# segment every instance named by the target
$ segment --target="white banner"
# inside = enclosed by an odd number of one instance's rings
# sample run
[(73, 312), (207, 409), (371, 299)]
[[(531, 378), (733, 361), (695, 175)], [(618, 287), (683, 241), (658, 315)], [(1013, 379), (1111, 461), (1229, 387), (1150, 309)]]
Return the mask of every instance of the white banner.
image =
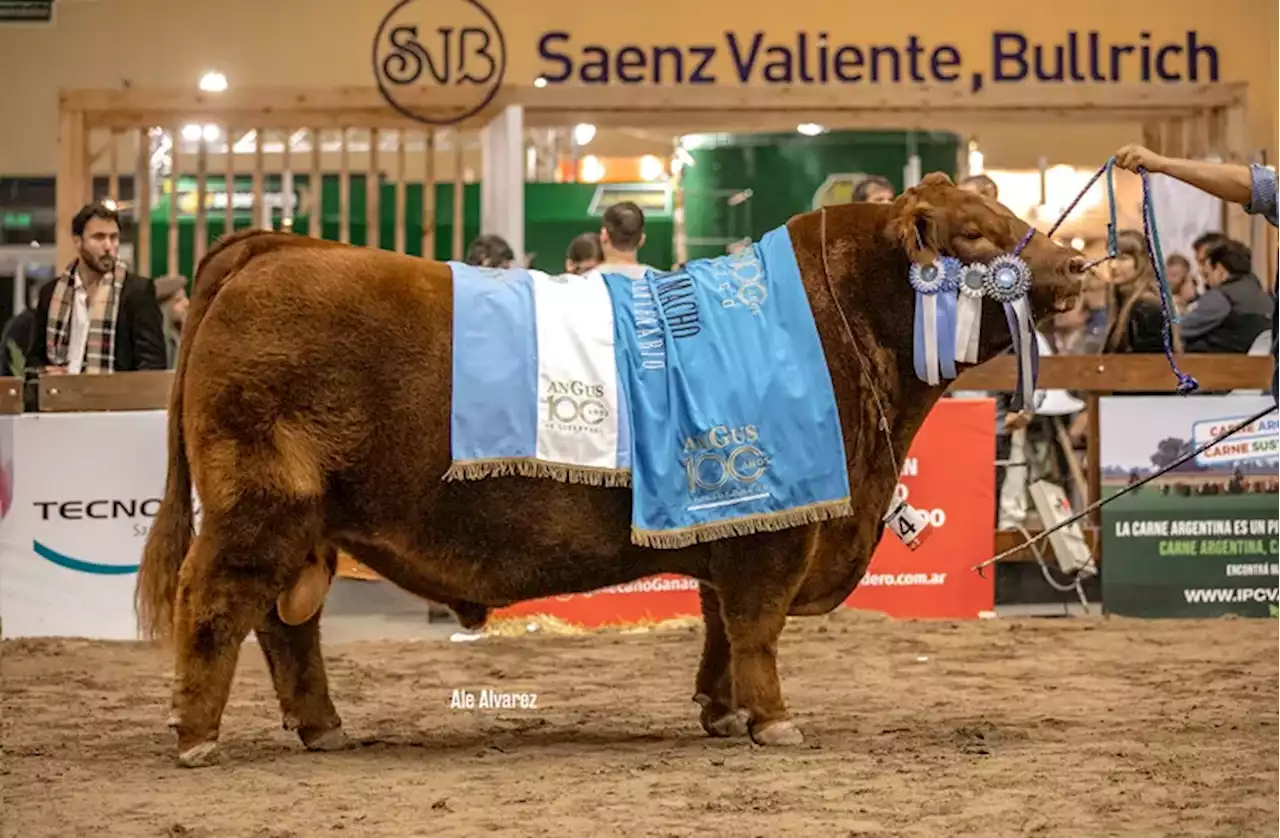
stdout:
[(5, 418), (0, 427), (0, 473), (12, 476), (12, 501), (0, 525), (0, 617), (4, 637), (75, 636), (97, 639), (137, 639), (133, 597), (142, 548), (163, 494), (166, 469), (166, 411), (99, 413), (33, 414)]

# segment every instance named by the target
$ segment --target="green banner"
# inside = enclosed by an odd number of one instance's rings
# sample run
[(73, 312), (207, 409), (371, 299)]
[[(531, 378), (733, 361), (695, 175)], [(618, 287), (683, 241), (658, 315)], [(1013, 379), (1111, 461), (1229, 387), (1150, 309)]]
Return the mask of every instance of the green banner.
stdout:
[[(1280, 424), (1272, 413), (1226, 441), (1103, 508), (1101, 575), (1104, 611), (1114, 614), (1139, 617), (1277, 616), (1280, 563), (1280, 502), (1276, 438)], [(1271, 404), (1269, 397), (1234, 395), (1179, 397), (1112, 397), (1101, 399), (1100, 414), (1103, 497), (1109, 497), (1203, 445), (1223, 430)]]

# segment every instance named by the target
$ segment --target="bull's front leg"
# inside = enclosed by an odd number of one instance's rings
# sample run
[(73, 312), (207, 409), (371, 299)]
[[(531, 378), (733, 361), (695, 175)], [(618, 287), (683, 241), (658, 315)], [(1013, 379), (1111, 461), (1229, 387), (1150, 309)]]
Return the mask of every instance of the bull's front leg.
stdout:
[[(754, 575), (728, 571), (715, 580), (721, 605), (721, 614), (730, 650), (730, 672), (733, 685), (733, 706), (746, 715), (751, 738), (760, 745), (798, 745), (803, 743), (803, 735), (789, 718), (783, 699), (776, 661), (778, 639), (785, 625), (787, 611), (803, 575), (803, 559), (796, 563), (784, 550), (754, 551), (763, 561), (763, 572)], [(787, 545), (782, 538), (768, 546)]]
[(745, 736), (748, 732), (746, 713), (738, 711), (733, 702), (733, 683), (731, 673), (731, 651), (722, 616), (720, 600), (714, 589), (703, 581), (700, 585), (700, 595), (704, 624), (704, 648), (697, 676), (694, 701), (701, 705), (701, 724), (709, 735), (719, 737)]

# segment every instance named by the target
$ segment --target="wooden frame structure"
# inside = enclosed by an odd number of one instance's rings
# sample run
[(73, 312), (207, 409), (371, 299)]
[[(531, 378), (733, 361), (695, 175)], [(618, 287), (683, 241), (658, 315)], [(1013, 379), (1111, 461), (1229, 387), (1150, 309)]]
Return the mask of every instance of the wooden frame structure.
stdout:
[[(1143, 124), (1145, 141), (1157, 151), (1188, 154), (1215, 152), (1228, 161), (1248, 162), (1247, 84), (1234, 83), (1180, 87), (1079, 85), (990, 88), (973, 95), (963, 86), (882, 89), (872, 93), (846, 88), (762, 87), (627, 87), (555, 86), (503, 87), (485, 110), (437, 132), (389, 108), (376, 87), (298, 88), (242, 88), (213, 93), (182, 89), (71, 90), (61, 93), (57, 183), (58, 265), (73, 258), (69, 232), (71, 217), (87, 201), (104, 196), (92, 195), (92, 164), (104, 151), (109, 158), (108, 193), (116, 197), (119, 175), (118, 141), (128, 131), (138, 135), (135, 261), (146, 266), (150, 257), (149, 131), (156, 126), (179, 132), (183, 124), (218, 125), (222, 136), (233, 139), (252, 129), (254, 210), (261, 205), (264, 175), (263, 130), (284, 131), (287, 138), (302, 130), (313, 138), (323, 131), (341, 131), (339, 178), (342, 239), (346, 240), (349, 218), (349, 168), (346, 142), (354, 129), (371, 137), (368, 171), (380, 173), (379, 136), (394, 136), (396, 207), (383, 209), (371, 187), (366, 218), (375, 228), (383, 210), (403, 220), (406, 136), (421, 135), (426, 153), (423, 184), (433, 185), (437, 136), (450, 135), (455, 152), (455, 172), (461, 172), (462, 136), (485, 126), (505, 107), (520, 106), (526, 129), (589, 122), (606, 127), (670, 128), (672, 132), (793, 130), (798, 123), (815, 122), (833, 129), (881, 127), (943, 130), (962, 124), (1111, 122)], [(440, 120), (462, 113), (470, 106), (470, 94), (455, 87), (407, 92), (401, 105)], [(194, 161), (174, 158), (172, 182), (188, 171), (198, 179), (196, 254), (204, 247), (207, 150), (202, 139)], [(1245, 241), (1253, 240), (1247, 216), (1233, 210), (1223, 227)], [(425, 253), (434, 247), (434, 206), (425, 206), (422, 236)], [(170, 202), (169, 257), (177, 256), (177, 206)], [(461, 224), (453, 226), (452, 258), (462, 258)], [(290, 143), (286, 141), (279, 174), (291, 178)], [(312, 178), (322, 173), (314, 141), (309, 163)], [(464, 207), (462, 190), (454, 190), (454, 214), (461, 218)], [(233, 152), (224, 171), (243, 174)], [(395, 249), (404, 251), (405, 234), (397, 232)], [(94, 134), (107, 135), (100, 146)]]

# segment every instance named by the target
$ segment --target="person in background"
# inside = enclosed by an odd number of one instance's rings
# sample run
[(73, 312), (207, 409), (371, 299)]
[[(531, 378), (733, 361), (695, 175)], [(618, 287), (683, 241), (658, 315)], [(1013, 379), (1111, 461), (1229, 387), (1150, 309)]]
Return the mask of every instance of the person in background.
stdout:
[[(1155, 274), (1152, 268), (1143, 234), (1132, 230), (1122, 230), (1117, 235), (1117, 256), (1109, 262), (1110, 282), (1113, 298), (1107, 310), (1108, 318), (1103, 351), (1110, 353), (1159, 353), (1164, 351), (1163, 335), (1164, 317)], [(1181, 351), (1174, 334), (1174, 352)]]
[(485, 234), (479, 236), (470, 244), (464, 262), (469, 265), (492, 268), (507, 269), (511, 268), (515, 259), (513, 250), (506, 240), (495, 234)]
[(181, 334), (189, 305), (189, 299), (186, 292), (188, 282), (186, 278), (181, 276), (168, 276), (155, 279), (157, 301), (161, 308), (164, 319), (165, 336), (170, 368), (176, 365), (177, 350), (181, 340)]
[(1219, 244), (1231, 241), (1227, 236), (1217, 232), (1209, 232), (1200, 235), (1193, 243), (1193, 248), (1196, 265), (1197, 290), (1202, 291), (1207, 281), (1207, 266), (1205, 262), (1205, 257), (1209, 249)]
[(1247, 353), (1260, 333), (1271, 327), (1273, 301), (1252, 272), (1252, 255), (1249, 248), (1238, 242), (1230, 240), (1211, 247), (1205, 256), (1207, 289), (1195, 306), (1180, 322), (1181, 335), (1189, 352)]
[(892, 183), (885, 177), (878, 175), (868, 175), (853, 188), (851, 202), (863, 202), (888, 204), (893, 202), (896, 194)]
[(638, 261), (638, 251), (645, 242), (643, 211), (634, 202), (626, 201), (610, 206), (604, 214), (600, 237), (604, 260), (597, 267), (603, 273), (617, 273), (636, 279), (643, 278), (652, 267)]
[[(1277, 174), (1276, 169), (1255, 164), (1248, 165), (1224, 164), (1165, 157), (1137, 144), (1130, 144), (1119, 149), (1116, 154), (1117, 165), (1129, 171), (1136, 171), (1141, 168), (1180, 180), (1220, 199), (1240, 205), (1249, 213), (1263, 216), (1273, 227), (1277, 227)], [(1280, 320), (1280, 297), (1272, 293), (1272, 306), (1271, 353), (1273, 357), (1273, 400), (1277, 399), (1277, 386), (1280, 381), (1280, 363), (1277, 359), (1277, 324)]]
[(103, 374), (126, 371), (167, 369), (168, 364), (162, 316), (152, 280), (131, 273), (118, 258), (120, 225), (118, 213), (99, 202), (84, 206), (72, 219), (71, 231), (77, 256), (64, 273), (41, 288), (37, 302), (34, 333), (27, 352), (27, 368), (46, 374)]
[(1183, 256), (1179, 254), (1174, 254), (1167, 257), (1165, 264), (1166, 276), (1175, 305), (1180, 315), (1186, 313), (1192, 306), (1199, 295), (1199, 291), (1192, 273), (1190, 262)]
[(26, 357), (35, 333), (35, 309), (38, 303), (39, 282), (27, 280), (25, 307), (6, 322), (0, 334), (0, 376), (12, 376), (23, 377), (25, 373)]
[(965, 177), (957, 184), (960, 188), (980, 195), (998, 201), (998, 187), (992, 178), (982, 174)]
[(604, 260), (604, 254), (599, 233), (592, 232), (580, 234), (571, 241), (566, 253), (565, 268), (566, 273), (582, 275), (599, 266)]

